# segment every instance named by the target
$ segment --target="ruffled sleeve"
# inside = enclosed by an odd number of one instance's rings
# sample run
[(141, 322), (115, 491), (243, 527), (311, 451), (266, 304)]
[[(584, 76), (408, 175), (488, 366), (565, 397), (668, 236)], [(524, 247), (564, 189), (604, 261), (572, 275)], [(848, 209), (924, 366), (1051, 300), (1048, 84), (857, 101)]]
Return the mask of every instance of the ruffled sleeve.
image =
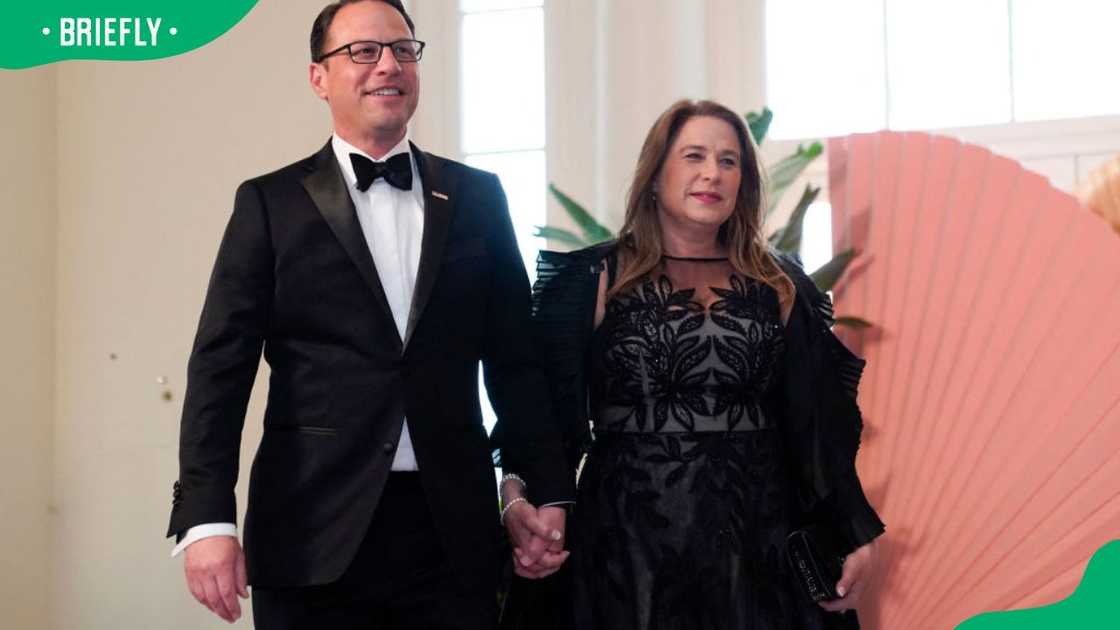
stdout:
[[(566, 459), (573, 474), (591, 440), (587, 399), (587, 359), (592, 329), (599, 277), (603, 258), (612, 245), (607, 244), (568, 253), (541, 251), (537, 262), (537, 279), (533, 286), (532, 315), (534, 337), (549, 383), (554, 416), (561, 434)], [(491, 436), (495, 449), (495, 464), (501, 465), (499, 453), (502, 436), (500, 422)]]
[(779, 264), (795, 284), (797, 296), (785, 329), (785, 360), (783, 365), (780, 403), (783, 407), (783, 434), (794, 463), (801, 489), (800, 506), (808, 518), (829, 520), (838, 538), (839, 553), (845, 554), (883, 534), (884, 525), (866, 498), (856, 472), (855, 463), (862, 430), (862, 418), (857, 403), (858, 386), (865, 362), (847, 349), (832, 332), (833, 314), (830, 298), (818, 290), (796, 260), (783, 254), (776, 254)]

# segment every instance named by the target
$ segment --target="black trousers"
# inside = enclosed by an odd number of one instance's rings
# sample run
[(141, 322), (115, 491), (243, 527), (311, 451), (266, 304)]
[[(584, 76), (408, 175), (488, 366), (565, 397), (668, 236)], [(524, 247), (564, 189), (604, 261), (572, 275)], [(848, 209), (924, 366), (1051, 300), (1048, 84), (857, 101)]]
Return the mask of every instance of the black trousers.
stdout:
[(330, 584), (288, 589), (254, 588), (252, 592), (254, 623), (257, 630), (488, 630), (497, 627), (496, 589), (484, 579), (471, 590), (453, 573), (440, 546), (417, 473), (392, 473), (368, 531), (351, 565), (338, 581)]

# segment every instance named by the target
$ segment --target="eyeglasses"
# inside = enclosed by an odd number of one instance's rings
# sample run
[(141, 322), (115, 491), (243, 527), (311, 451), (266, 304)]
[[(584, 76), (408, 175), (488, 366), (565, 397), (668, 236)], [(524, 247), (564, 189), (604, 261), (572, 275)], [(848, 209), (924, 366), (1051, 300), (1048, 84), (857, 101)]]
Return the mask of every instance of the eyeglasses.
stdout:
[(421, 57), (426, 42), (412, 39), (406, 39), (390, 42), (364, 41), (351, 42), (327, 53), (320, 55), (316, 61), (320, 62), (345, 50), (353, 61), (360, 64), (375, 64), (380, 61), (383, 50), (388, 47), (397, 61), (403, 63), (416, 63)]

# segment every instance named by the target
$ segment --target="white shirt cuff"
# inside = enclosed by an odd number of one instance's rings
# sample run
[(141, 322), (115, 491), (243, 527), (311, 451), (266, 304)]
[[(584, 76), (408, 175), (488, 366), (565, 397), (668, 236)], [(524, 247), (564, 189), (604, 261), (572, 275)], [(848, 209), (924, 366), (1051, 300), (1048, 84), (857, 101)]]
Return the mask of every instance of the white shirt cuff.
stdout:
[(577, 502), (573, 501), (560, 501), (556, 502), (548, 503), (538, 506), (542, 508), (552, 506), (569, 505), (573, 505)]
[(228, 536), (237, 537), (237, 529), (235, 523), (206, 523), (189, 528), (183, 538), (174, 548), (171, 553), (171, 557), (175, 557), (178, 555), (192, 543), (205, 538), (217, 536)]

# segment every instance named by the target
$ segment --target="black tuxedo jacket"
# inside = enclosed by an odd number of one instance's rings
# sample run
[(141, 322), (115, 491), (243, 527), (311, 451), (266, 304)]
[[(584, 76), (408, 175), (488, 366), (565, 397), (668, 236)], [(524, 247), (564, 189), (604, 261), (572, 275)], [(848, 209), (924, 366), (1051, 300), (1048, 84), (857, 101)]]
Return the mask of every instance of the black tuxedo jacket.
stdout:
[(481, 359), (490, 400), (504, 427), (502, 463), (525, 478), (530, 498), (537, 503), (571, 500), (574, 495), (548, 402), (548, 388), (531, 341), (529, 287), (500, 183), (495, 176), (412, 148), (422, 177), (425, 211), (420, 264), (405, 339), (400, 338), (330, 142), (317, 155), (241, 184), (217, 257), (190, 360), (180, 439), (180, 480), (176, 483), (168, 536), (205, 522), (236, 522), (235, 487), (245, 409), (262, 350), (271, 370), (263, 438), (253, 462), (243, 534), (250, 584), (274, 588), (329, 583), (348, 567), (376, 509), (406, 416), (425, 492), (445, 552), (462, 580), (475, 583), (496, 574), (500, 535), (491, 448), (483, 426), (478, 397), (478, 366)]

